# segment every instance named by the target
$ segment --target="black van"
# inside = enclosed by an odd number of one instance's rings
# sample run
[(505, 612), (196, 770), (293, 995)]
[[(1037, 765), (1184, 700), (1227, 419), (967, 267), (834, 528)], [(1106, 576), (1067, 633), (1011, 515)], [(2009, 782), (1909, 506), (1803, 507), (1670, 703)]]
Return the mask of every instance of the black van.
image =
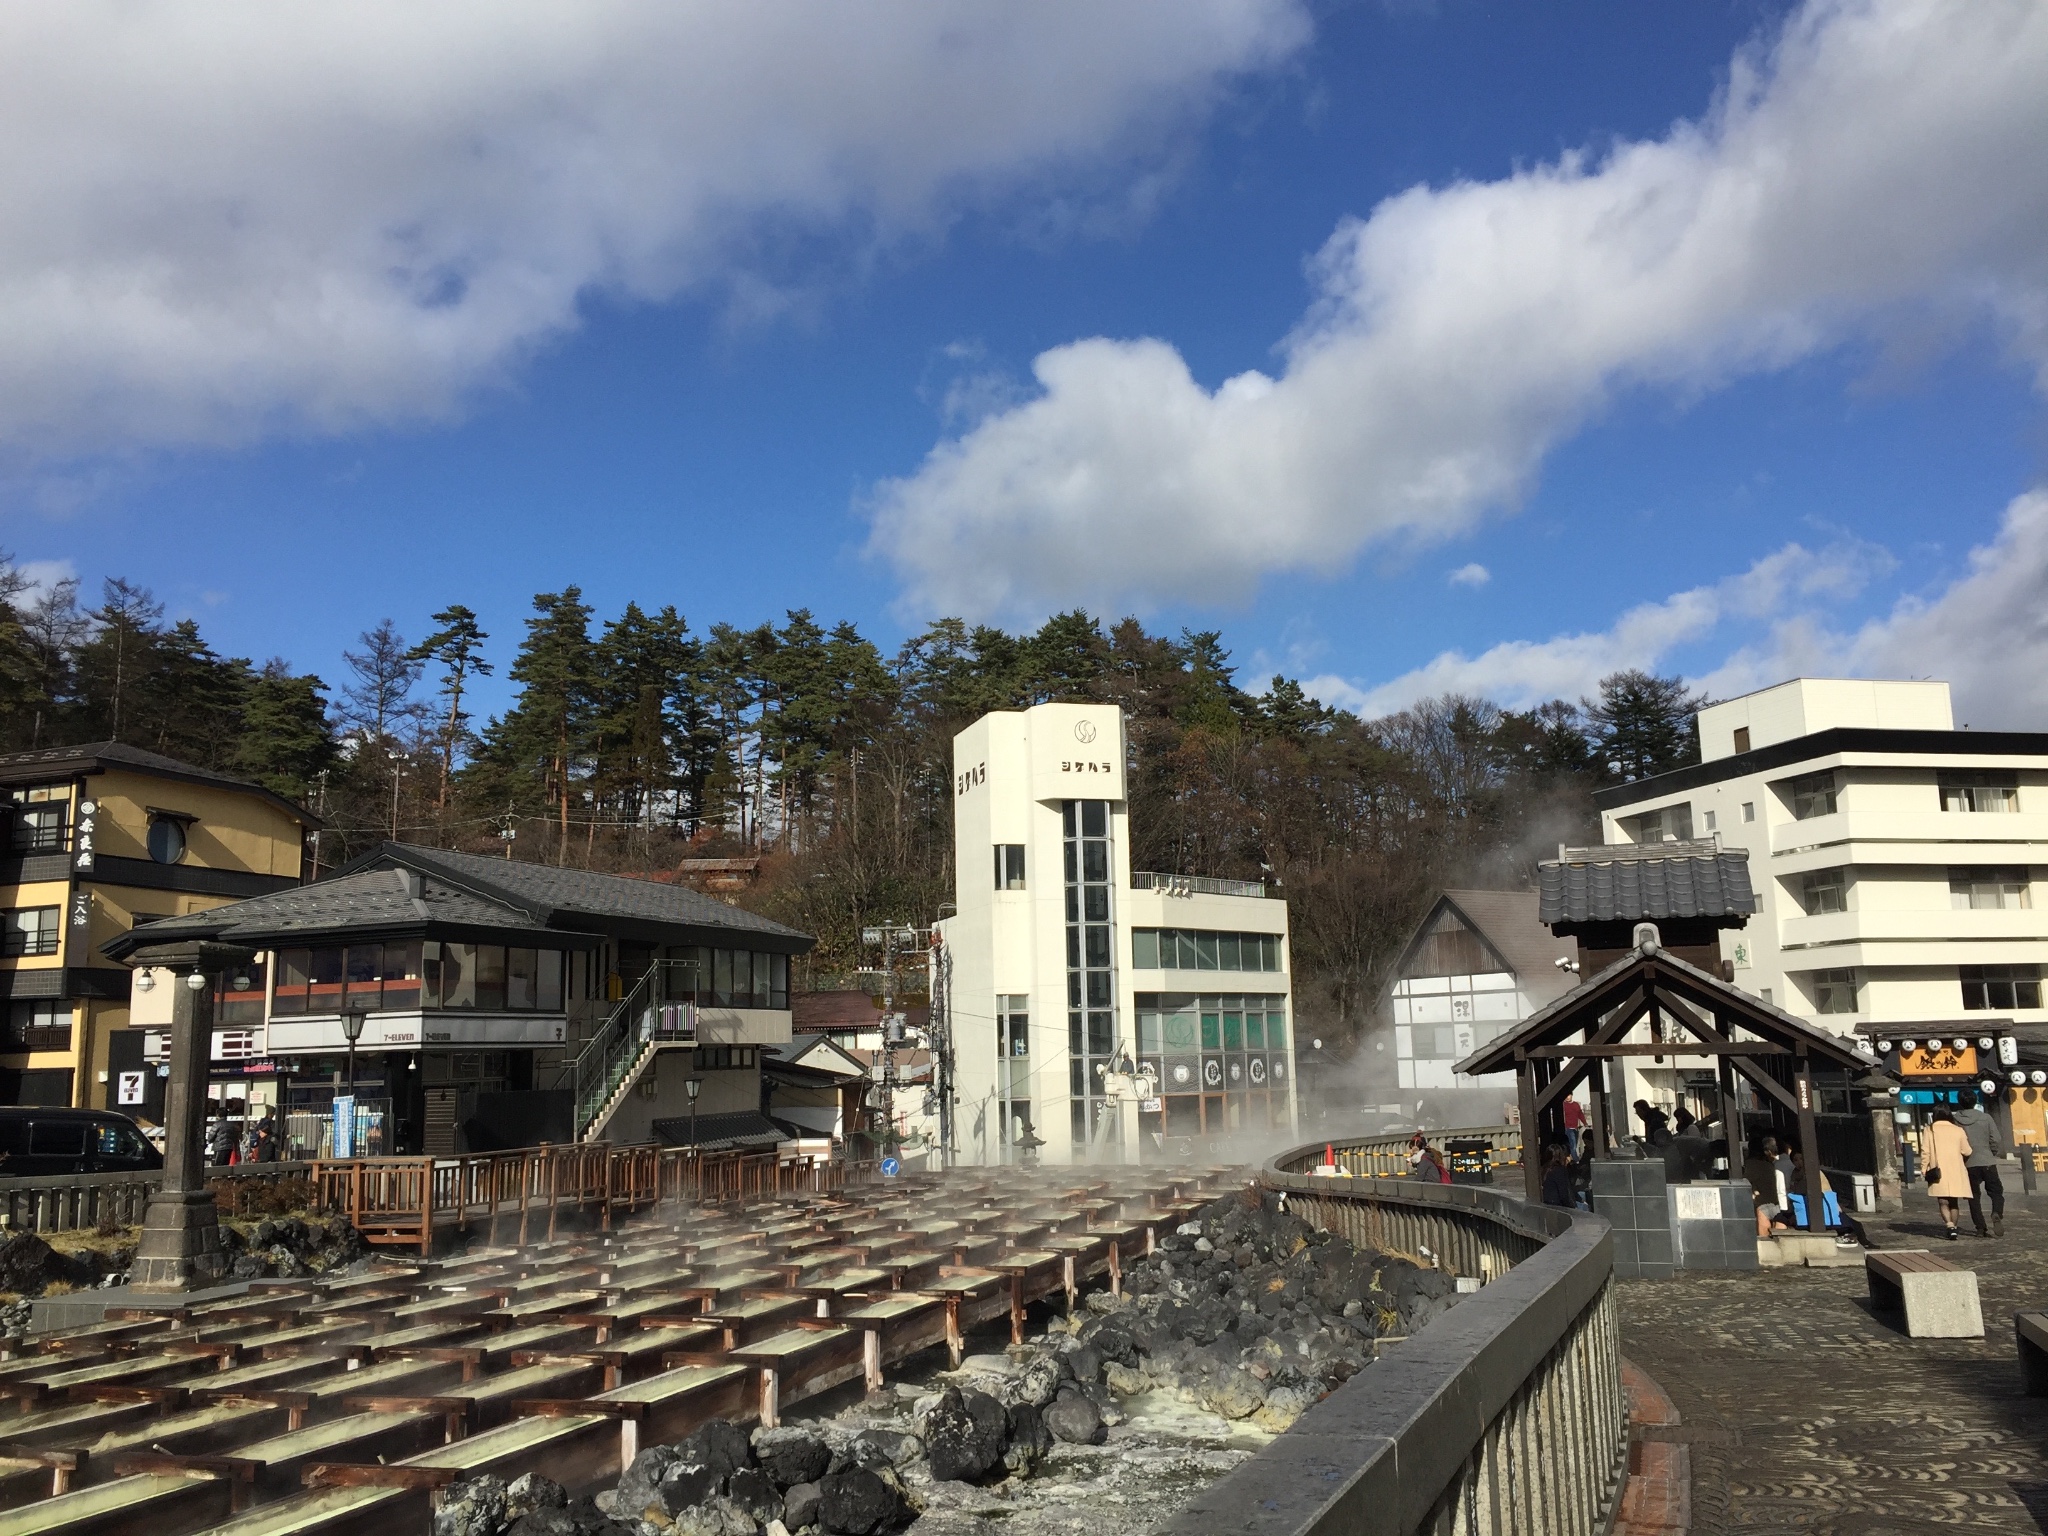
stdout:
[(130, 1117), (99, 1110), (27, 1106), (0, 1106), (0, 1178), (156, 1170), (163, 1166), (163, 1157)]

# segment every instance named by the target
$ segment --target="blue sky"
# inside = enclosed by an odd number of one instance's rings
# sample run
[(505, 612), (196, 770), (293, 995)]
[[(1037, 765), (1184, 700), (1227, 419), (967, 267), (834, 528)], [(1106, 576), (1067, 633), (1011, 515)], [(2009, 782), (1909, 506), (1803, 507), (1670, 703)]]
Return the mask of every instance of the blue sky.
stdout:
[[(916, 6), (860, 67), (892, 102), (818, 106), (782, 159), (745, 160), (785, 127), (775, 104), (829, 96), (842, 55), (825, 36), (723, 37), (717, 11), (685, 30), (609, 7), (612, 53), (550, 88), (600, 129), (527, 121), (505, 79), (416, 79), (402, 111), (311, 36), (215, 14), (304, 97), (227, 76), (210, 102), (168, 82), (120, 121), (67, 192), (0, 156), (0, 210), (57, 230), (46, 242), (0, 237), (0, 314), (57, 273), (101, 294), (94, 306), (33, 303), (26, 363), (0, 371), (4, 543), (33, 569), (142, 580), (225, 649), (336, 676), (340, 649), (385, 616), (410, 636), (450, 601), (476, 607), (506, 661), (533, 592), (577, 582), (600, 610), (674, 602), (698, 629), (808, 607), (892, 645), (942, 609), (1017, 625), (1070, 603), (1222, 632), (1250, 678), (1285, 670), (1368, 712), (1448, 687), (1519, 702), (1583, 688), (1616, 664), (1681, 669), (1724, 695), (1799, 670), (1952, 675), (1977, 723), (2048, 728), (2037, 583), (2048, 549), (2041, 481), (2041, 174), (1999, 147), (2044, 140), (2048, 45), (2022, 11), (1961, 40), (1921, 6), (1355, 4), (1212, 0), (993, 38), (934, 43)], [(44, 25), (13, 55), (107, 93), (112, 92), (100, 21)], [(1893, 67), (1940, 76), (1944, 46), (1963, 75), (1977, 47), (2008, 66), (1963, 109), (1939, 81), (1878, 106)], [(13, 139), (68, 139), (56, 89), (13, 110)], [(1855, 120), (1916, 117), (1932, 175)], [(754, 101), (662, 60), (717, 46)], [(1658, 197), (1687, 205), (1677, 231), (1612, 235)], [(210, 36), (200, 24), (173, 38), (123, 40), (168, 68)], [(536, 23), (512, 84), (544, 75), (563, 43)], [(488, 173), (442, 149), (466, 141), (500, 146)], [(151, 167), (191, 142), (198, 171)], [(1256, 369), (1243, 411), (1221, 385)], [(1824, 193), (1774, 181), (1787, 160)], [(1753, 71), (1721, 108), (1740, 51)], [(1729, 187), (1765, 214), (1731, 219)]]

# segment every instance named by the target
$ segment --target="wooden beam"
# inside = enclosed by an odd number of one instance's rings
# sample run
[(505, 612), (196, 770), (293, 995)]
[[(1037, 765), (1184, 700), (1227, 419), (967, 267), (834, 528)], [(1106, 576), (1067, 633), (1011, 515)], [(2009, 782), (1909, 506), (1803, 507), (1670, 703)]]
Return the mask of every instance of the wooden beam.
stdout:
[(1632, 1043), (1540, 1046), (1528, 1048), (1527, 1055), (1533, 1059), (1591, 1059), (1639, 1056), (1772, 1056), (1793, 1054), (1784, 1047), (1767, 1042), (1727, 1042), (1715, 1043), (1676, 1040), (1654, 1043)]
[(1517, 1049), (1515, 1059), (1523, 1147), (1522, 1158), (1525, 1180), (1525, 1195), (1530, 1204), (1540, 1204), (1542, 1200), (1542, 1162), (1544, 1151), (1538, 1114), (1535, 1081), (1536, 1064), (1527, 1059), (1526, 1052)]
[(1803, 1049), (1798, 1053), (1796, 1091), (1798, 1126), (1802, 1149), (1806, 1187), (1804, 1191), (1807, 1215), (1806, 1230), (1816, 1232), (1824, 1230), (1824, 1179), (1820, 1165), (1813, 1097), (1811, 1062)]
[(1766, 1093), (1787, 1110), (1797, 1113), (1798, 1107), (1795, 1095), (1769, 1075), (1756, 1069), (1752, 1064), (1753, 1058), (1738, 1056), (1723, 1057), (1757, 1087)]

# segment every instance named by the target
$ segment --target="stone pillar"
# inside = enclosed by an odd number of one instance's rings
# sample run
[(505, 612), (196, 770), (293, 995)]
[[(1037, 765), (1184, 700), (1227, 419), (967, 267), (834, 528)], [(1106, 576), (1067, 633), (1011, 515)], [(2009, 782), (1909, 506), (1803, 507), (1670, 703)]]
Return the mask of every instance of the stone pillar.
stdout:
[(131, 965), (169, 969), (173, 993), (173, 1020), (168, 1049), (170, 1071), (165, 1110), (165, 1165), (162, 1185), (149, 1201), (133, 1267), (132, 1282), (136, 1290), (177, 1292), (217, 1283), (227, 1271), (214, 1202), (206, 1187), (204, 1135), (215, 982), (224, 971), (251, 963), (254, 951), (205, 941), (149, 947), (131, 956)]

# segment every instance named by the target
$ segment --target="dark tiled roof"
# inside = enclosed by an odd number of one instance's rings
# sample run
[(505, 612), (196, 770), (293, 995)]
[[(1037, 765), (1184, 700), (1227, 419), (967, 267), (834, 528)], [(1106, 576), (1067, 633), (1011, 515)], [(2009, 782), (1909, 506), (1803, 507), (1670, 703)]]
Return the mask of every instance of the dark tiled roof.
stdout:
[(188, 782), (214, 785), (257, 795), (286, 810), (307, 825), (319, 825), (318, 819), (299, 805), (251, 781), (118, 742), (110, 741), (0, 754), (0, 784), (20, 784), (120, 768)]
[[(766, 1115), (756, 1110), (699, 1115), (694, 1118), (695, 1145), (706, 1151), (733, 1150), (767, 1150), (786, 1140), (795, 1140)], [(670, 1146), (692, 1146), (692, 1118), (687, 1116), (655, 1119), (651, 1124), (655, 1135)]]
[(221, 906), (187, 916), (157, 920), (109, 944), (108, 953), (117, 956), (139, 947), (199, 938), (258, 944), (304, 936), (418, 929), (422, 924), (534, 932), (540, 927), (524, 909), (487, 899), (432, 877), (421, 877), (417, 895), (410, 890), (406, 870), (390, 868), (365, 871)]
[[(1638, 946), (1463, 1060), (1452, 1069), (1459, 1074), (1478, 1075), (1514, 1070), (1517, 1049), (1571, 1043), (1622, 1004), (1645, 981), (1669, 988), (1686, 1003), (1764, 1040), (1792, 1050), (1802, 1046), (1820, 1063), (1860, 1070), (1869, 1066), (1850, 1042), (1732, 985), (1661, 948)], [(1690, 1036), (1681, 1030), (1672, 1036), (1672, 1055), (1683, 1055), (1682, 1042)], [(1636, 975), (1638, 968), (1647, 966), (1649, 976)]]
[(557, 917), (635, 921), (659, 925), (711, 928), (789, 941), (773, 947), (807, 951), (813, 940), (801, 932), (681, 886), (405, 844), (389, 843), (345, 868), (340, 874), (395, 864), (440, 877), (489, 898), (525, 909), (543, 926), (577, 926), (556, 921)]
[(1544, 924), (1647, 920), (1750, 914), (1758, 910), (1744, 850), (1715, 850), (1710, 843), (1678, 843), (1560, 849), (1560, 858), (1539, 864), (1540, 916)]

